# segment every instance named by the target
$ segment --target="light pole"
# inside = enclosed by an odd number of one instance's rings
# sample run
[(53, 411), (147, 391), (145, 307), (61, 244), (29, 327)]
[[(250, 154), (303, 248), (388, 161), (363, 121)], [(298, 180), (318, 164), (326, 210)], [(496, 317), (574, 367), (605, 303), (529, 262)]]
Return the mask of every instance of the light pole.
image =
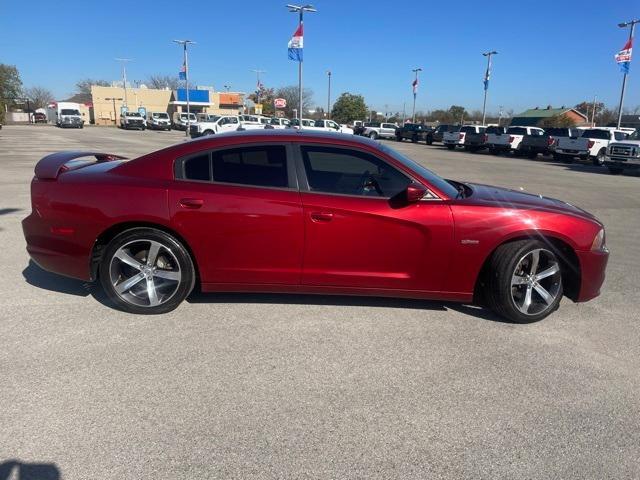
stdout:
[(412, 119), (412, 123), (415, 123), (415, 114), (416, 100), (418, 84), (418, 72), (422, 71), (422, 68), (418, 67), (419, 68), (412, 69), (412, 71), (415, 75), (415, 78), (413, 84), (412, 82), (413, 90), (413, 100)]
[[(623, 104), (626, 86), (626, 82), (628, 73), (628, 68), (626, 68), (624, 72), (621, 94), (619, 105), (617, 124), (617, 128), (619, 129), (621, 125)], [(640, 23), (640, 19), (635, 19), (630, 21), (617, 24), (621, 28), (625, 28), (630, 26), (629, 39), (629, 44), (631, 44), (633, 37), (634, 30), (637, 23)], [(629, 64), (631, 60), (631, 57), (629, 57)]]
[(260, 104), (260, 91), (261, 87), (260, 76), (261, 73), (266, 73), (266, 70), (254, 69), (253, 68), (252, 72), (256, 73), (257, 77), (256, 91), (257, 97), (257, 104)]
[(226, 92), (230, 92), (229, 91), (231, 87), (230, 85), (224, 85), (224, 90), (225, 88)]
[(115, 60), (121, 63), (122, 69), (123, 84), (124, 94), (124, 106), (128, 108), (127, 94), (127, 90), (126, 83), (127, 85), (126, 72), (126, 63), (132, 61), (132, 59), (126, 58), (115, 58)]
[(491, 59), (493, 55), (498, 54), (498, 51), (490, 51), (481, 54), (487, 58), (487, 66), (484, 79), (484, 98), (483, 105), (482, 124), (484, 127), (486, 118), (486, 106), (488, 89), (491, 71)]
[(185, 91), (186, 95), (187, 117), (187, 125), (185, 133), (185, 136), (189, 136), (190, 130), (190, 113), (189, 90), (189, 74), (188, 59), (187, 46), (190, 44), (196, 44), (195, 42), (188, 40), (172, 40), (176, 43), (183, 46), (183, 63), (185, 75)]
[(328, 80), (328, 88), (327, 109), (327, 118), (330, 119), (331, 117), (331, 108), (330, 110), (331, 102), (331, 79), (332, 73), (329, 69), (327, 72)]
[[(303, 101), (303, 64), (302, 57), (300, 57), (299, 62), (299, 66), (298, 70), (299, 76), (299, 105), (298, 114), (299, 128), (302, 129)], [(299, 27), (302, 33), (303, 31), (303, 16), (305, 11), (312, 13), (317, 11), (312, 5), (308, 4), (303, 6), (288, 4), (286, 6), (291, 13), (299, 13)]]

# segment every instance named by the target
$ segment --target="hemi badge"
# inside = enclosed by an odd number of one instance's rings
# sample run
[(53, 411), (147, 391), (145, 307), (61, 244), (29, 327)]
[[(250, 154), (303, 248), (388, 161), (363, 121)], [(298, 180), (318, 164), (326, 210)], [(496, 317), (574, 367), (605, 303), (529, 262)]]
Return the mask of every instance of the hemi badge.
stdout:
[(479, 240), (467, 239), (462, 239), (461, 242), (461, 244), (466, 245), (474, 245), (479, 244)]

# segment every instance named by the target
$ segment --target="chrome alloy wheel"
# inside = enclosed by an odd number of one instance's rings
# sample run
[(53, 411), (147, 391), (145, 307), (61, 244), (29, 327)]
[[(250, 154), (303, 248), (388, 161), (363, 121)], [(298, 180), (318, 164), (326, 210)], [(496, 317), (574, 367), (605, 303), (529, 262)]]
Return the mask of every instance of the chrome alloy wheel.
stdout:
[(547, 249), (536, 249), (528, 252), (517, 263), (511, 279), (511, 298), (516, 308), (525, 315), (538, 315), (551, 308), (561, 291), (562, 281), (560, 267), (555, 255)]
[(159, 242), (153, 240), (139, 239), (127, 243), (120, 247), (111, 258), (109, 268), (110, 280), (117, 295), (127, 303), (143, 307), (155, 307), (168, 301), (177, 291), (181, 283), (182, 275), (178, 261), (172, 250)]

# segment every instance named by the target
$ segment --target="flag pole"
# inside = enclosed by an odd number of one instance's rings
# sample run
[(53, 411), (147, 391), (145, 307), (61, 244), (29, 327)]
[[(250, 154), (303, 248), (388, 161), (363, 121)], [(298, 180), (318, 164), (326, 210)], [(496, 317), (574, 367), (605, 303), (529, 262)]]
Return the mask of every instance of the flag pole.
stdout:
[[(298, 70), (299, 81), (298, 82), (299, 93), (298, 124), (299, 128), (302, 128), (303, 91), (303, 57), (302, 48), (300, 48), (301, 51), (298, 60), (299, 65)], [(296, 13), (295, 12), (299, 13), (299, 28), (302, 34), (302, 38), (304, 38), (303, 19), (303, 15), (305, 11), (312, 12), (318, 11), (311, 5), (303, 5), (305, 6), (287, 4), (287, 7), (291, 13)]]
[(417, 68), (412, 70), (415, 74), (415, 79), (413, 85), (413, 100), (412, 119), (412, 123), (415, 123), (415, 115), (416, 99), (417, 95), (418, 79), (418, 72), (423, 70), (421, 69), (423, 68)]
[[(624, 72), (621, 93), (618, 111), (617, 127), (618, 129), (621, 127), (622, 113), (624, 98), (625, 94), (627, 77), (629, 68), (627, 68)], [(631, 42), (633, 38), (633, 35), (636, 23), (640, 23), (640, 20), (632, 20), (631, 22), (627, 22), (619, 25), (622, 29), (623, 28), (629, 25), (631, 26), (629, 36), (629, 42)], [(631, 58), (629, 58), (629, 63), (628, 67), (630, 67)]]

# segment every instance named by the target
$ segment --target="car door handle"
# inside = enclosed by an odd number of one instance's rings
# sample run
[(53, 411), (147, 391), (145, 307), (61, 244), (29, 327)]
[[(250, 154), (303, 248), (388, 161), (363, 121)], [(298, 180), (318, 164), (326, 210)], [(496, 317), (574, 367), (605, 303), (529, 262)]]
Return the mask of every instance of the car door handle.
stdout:
[(312, 221), (319, 222), (327, 222), (332, 220), (333, 218), (333, 214), (329, 212), (312, 212), (310, 215)]
[(184, 198), (180, 199), (179, 204), (182, 208), (191, 209), (198, 209), (202, 207), (204, 203), (205, 202), (201, 199), (193, 198)]

